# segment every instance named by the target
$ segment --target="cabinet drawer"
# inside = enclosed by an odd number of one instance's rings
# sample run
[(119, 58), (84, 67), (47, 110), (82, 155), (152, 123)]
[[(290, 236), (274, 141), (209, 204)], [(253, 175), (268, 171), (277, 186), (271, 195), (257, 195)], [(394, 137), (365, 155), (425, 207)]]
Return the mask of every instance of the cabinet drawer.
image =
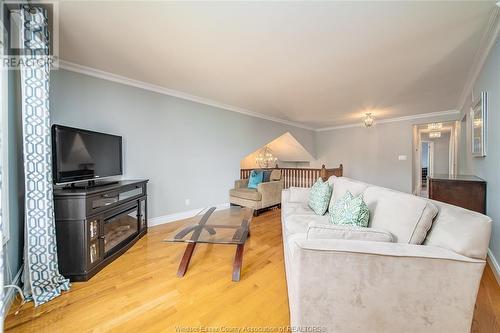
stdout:
[(87, 199), (87, 213), (92, 214), (115, 206), (119, 205), (123, 203), (142, 196), (146, 193), (145, 185), (135, 185), (115, 191), (112, 191), (92, 196)]

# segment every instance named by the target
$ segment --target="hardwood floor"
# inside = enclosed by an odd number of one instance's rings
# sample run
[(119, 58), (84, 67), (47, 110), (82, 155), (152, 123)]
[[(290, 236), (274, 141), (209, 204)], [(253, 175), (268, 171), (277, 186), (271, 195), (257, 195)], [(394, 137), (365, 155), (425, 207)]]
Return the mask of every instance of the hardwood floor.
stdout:
[[(231, 282), (232, 265), (236, 247), (228, 245), (197, 245), (187, 273), (182, 279), (176, 277), (178, 265), (185, 248), (184, 244), (162, 243), (165, 233), (177, 227), (175, 223), (150, 228), (149, 233), (123, 255), (86, 283), (72, 283), (72, 289), (49, 303), (36, 308), (30, 303), (24, 305), (17, 316), (13, 315), (18, 308), (18, 303), (12, 306), (5, 323), (6, 332), (174, 332), (183, 327), (286, 327), (289, 323), (289, 318), (281, 239), (280, 210), (273, 210), (253, 219), (251, 228), (253, 233), (246, 243), (240, 282)], [(500, 332), (500, 288), (488, 266), (482, 278), (474, 319), (472, 332)]]

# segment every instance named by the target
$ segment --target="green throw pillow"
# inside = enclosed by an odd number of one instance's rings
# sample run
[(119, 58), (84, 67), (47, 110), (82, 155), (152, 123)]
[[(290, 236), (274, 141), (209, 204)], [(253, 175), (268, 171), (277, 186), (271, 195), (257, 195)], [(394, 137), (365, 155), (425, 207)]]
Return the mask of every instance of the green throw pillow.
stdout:
[(312, 186), (309, 195), (309, 200), (308, 204), (311, 209), (318, 215), (324, 215), (327, 211), (330, 199), (332, 193), (332, 189), (328, 182), (324, 182), (320, 177), (317, 182)]
[(348, 190), (345, 195), (337, 200), (330, 211), (331, 217), (331, 223), (336, 224), (349, 225), (353, 225), (361, 227), (368, 227), (369, 219), (369, 211), (367, 206), (363, 199), (361, 194), (356, 197), (354, 197)]

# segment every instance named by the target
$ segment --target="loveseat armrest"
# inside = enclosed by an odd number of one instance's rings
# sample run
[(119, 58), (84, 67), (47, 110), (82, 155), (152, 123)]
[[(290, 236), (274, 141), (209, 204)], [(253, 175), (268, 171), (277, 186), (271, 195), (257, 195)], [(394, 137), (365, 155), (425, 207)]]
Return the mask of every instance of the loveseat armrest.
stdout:
[(281, 194), (283, 187), (283, 180), (274, 181), (259, 183), (257, 187), (257, 191), (262, 194), (262, 207), (268, 207), (276, 205), (281, 203)]
[[(485, 264), (484, 260), (471, 259), (443, 248), (418, 245), (348, 240), (326, 240), (320, 239), (310, 240), (298, 238), (289, 240), (289, 252), (287, 274), (292, 326), (305, 327), (311, 325), (323, 327), (329, 332), (469, 332), (478, 288)], [(357, 314), (354, 321), (352, 315)]]
[(248, 181), (250, 180), (246, 179), (238, 179), (240, 180), (236, 180), (235, 183), (234, 188), (236, 189), (240, 188), (244, 188), (248, 187)]

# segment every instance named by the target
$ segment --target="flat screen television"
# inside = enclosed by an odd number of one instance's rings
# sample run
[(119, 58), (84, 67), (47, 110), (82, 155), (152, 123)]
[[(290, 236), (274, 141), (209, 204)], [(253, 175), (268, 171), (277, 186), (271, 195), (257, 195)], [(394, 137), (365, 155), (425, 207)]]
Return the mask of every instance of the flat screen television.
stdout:
[(52, 125), (53, 180), (54, 184), (62, 184), (79, 182), (84, 181), (93, 181), (103, 178), (122, 175), (122, 137), (114, 135), (59, 125)]

